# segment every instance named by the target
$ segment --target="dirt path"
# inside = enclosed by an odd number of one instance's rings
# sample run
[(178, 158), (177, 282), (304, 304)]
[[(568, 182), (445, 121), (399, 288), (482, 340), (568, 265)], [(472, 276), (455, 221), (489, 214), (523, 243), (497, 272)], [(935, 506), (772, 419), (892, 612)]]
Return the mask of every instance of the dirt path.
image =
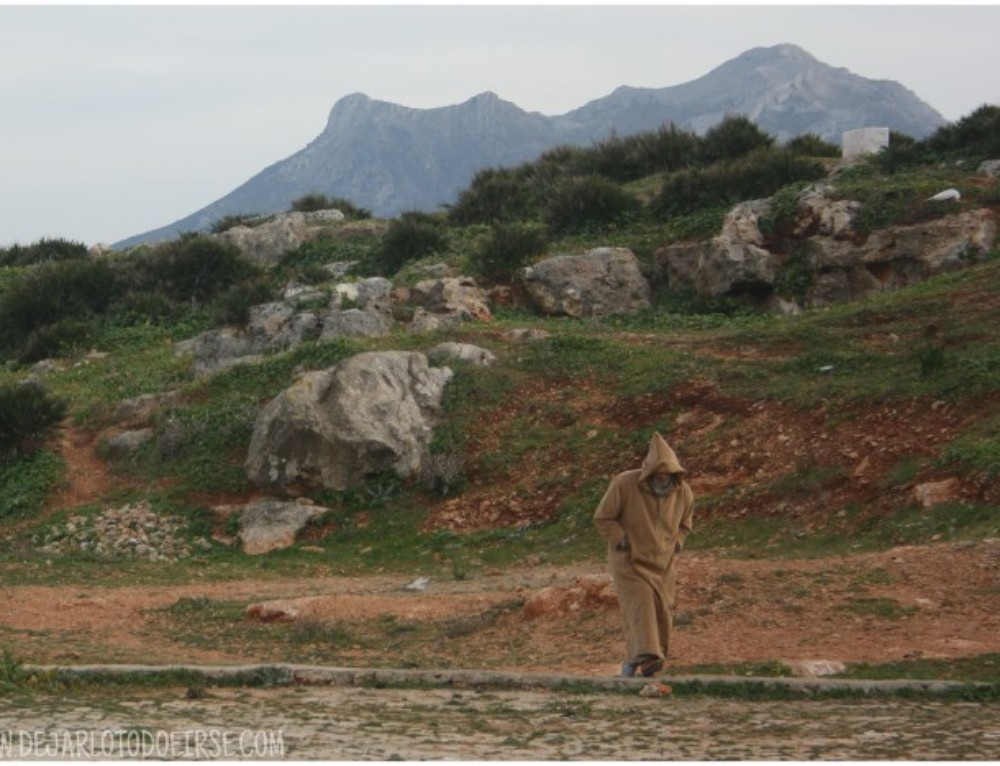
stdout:
[[(415, 667), (462, 667), (607, 675), (615, 672), (621, 640), (616, 600), (601, 567), (535, 567), (459, 581), (430, 581), (423, 591), (408, 591), (406, 577), (339, 577), (101, 588), (76, 586), (14, 586), (5, 588), (0, 635), (22, 659), (37, 663), (113, 662), (202, 663), (292, 660), (276, 649), (236, 640), (231, 630), (277, 617), (274, 636), (307, 624), (352, 630), (383, 623), (393, 641), (373, 641), (343, 648), (338, 661), (357, 666), (386, 666), (402, 660)], [(949, 658), (1000, 652), (1000, 539), (973, 543), (897, 548), (886, 552), (815, 560), (769, 561), (730, 560), (700, 553), (683, 553), (671, 666), (775, 660), (822, 660), (881, 663), (917, 658)], [(204, 641), (181, 641), (165, 627), (165, 611), (185, 598), (239, 605), (235, 623), (204, 625)], [(423, 639), (416, 627), (449, 624), (445, 640)], [(256, 619), (241, 612), (249, 604), (262, 604)], [(185, 628), (189, 637), (201, 630), (196, 623)], [(200, 617), (173, 616), (174, 624)], [(396, 656), (385, 654), (387, 645), (398, 647)]]

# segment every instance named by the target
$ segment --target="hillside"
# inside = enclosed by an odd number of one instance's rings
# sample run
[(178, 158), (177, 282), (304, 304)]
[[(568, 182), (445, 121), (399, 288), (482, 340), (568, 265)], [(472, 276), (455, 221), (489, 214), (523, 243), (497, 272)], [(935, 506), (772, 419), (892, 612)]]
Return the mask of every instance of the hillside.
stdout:
[(625, 136), (671, 124), (702, 134), (729, 115), (745, 115), (781, 142), (802, 134), (814, 134), (839, 146), (843, 131), (870, 126), (885, 127), (921, 139), (945, 123), (940, 114), (898, 83), (872, 80), (820, 62), (796, 45), (751, 49), (691, 83), (657, 89), (621, 88), (564, 115), (550, 116), (527, 112), (491, 93), (482, 93), (461, 104), (431, 109), (414, 109), (353, 93), (334, 104), (323, 132), (301, 150), (267, 168), (220, 199), (178, 221), (114, 244), (117, 249), (172, 238), (183, 232), (204, 231), (223, 216), (273, 213), (286, 209), (293, 199), (315, 192), (348, 199), (384, 218), (410, 210), (433, 211), (450, 204), (480, 169), (516, 166), (558, 146), (588, 146), (613, 134)]
[[(296, 661), (348, 665), (559, 670), (586, 675), (613, 675), (621, 635), (592, 514), (612, 475), (639, 464), (653, 431), (669, 439), (689, 473), (697, 498), (695, 530), (682, 553), (676, 647), (670, 671), (787, 674), (796, 662), (821, 659), (841, 663), (840, 674), (998, 680), (1000, 534), (1000, 260), (995, 246), (965, 263), (856, 300), (788, 314), (766, 312), (740, 294), (692, 295), (658, 282), (649, 308), (620, 316), (555, 317), (533, 310), (511, 272), (489, 283), (492, 316), (367, 337), (310, 338), (290, 350), (261, 352), (252, 362), (196, 375), (191, 357), (174, 351), (177, 343), (247, 322), (248, 307), (312, 287), (311, 309), (329, 304), (348, 261), (356, 286), (372, 273), (404, 294), (430, 273), (477, 273), (500, 234), (536, 232), (552, 220), (528, 205), (528, 219), (503, 227), (439, 217), (346, 221), (258, 270), (214, 239), (194, 237), (107, 257), (44, 248), (7, 253), (0, 274), (0, 391), (42, 390), (68, 403), (59, 428), (6, 455), (0, 470), (0, 567), (11, 607), (0, 618), (4, 646), (19, 658), (40, 662)], [(453, 471), (446, 484), (384, 470), (347, 489), (288, 486), (298, 506), (323, 508), (285, 548), (258, 555), (243, 552), (238, 540), (244, 504), (269, 493), (249, 482), (244, 465), (258, 412), (307, 372), (328, 369), (367, 350), (428, 351), (444, 341), (470, 343), (496, 356), (489, 366), (454, 361), (430, 449)], [(856, 242), (890, 231), (909, 243), (917, 222), (975, 211), (994, 223), (1000, 210), (998, 181), (977, 170), (997, 146), (997, 110), (991, 107), (921, 143), (904, 145), (855, 167), (815, 161), (857, 211)], [(714, 236), (722, 217), (716, 206), (662, 214), (630, 204), (627, 215), (548, 232), (534, 259), (601, 246), (630, 247), (650, 272), (661, 245)], [(677, 177), (791, 159), (736, 120), (741, 156), (599, 187), (611, 200)], [(555, 176), (554, 163), (601, 160), (617, 143), (528, 167), (507, 188)], [(769, 245), (793, 253), (811, 236), (775, 214)], [(796, 180), (772, 193), (771, 205), (791, 207), (811, 181)], [(399, 256), (387, 247), (401, 231), (424, 246)], [(943, 208), (927, 198), (940, 187), (963, 190)], [(16, 407), (5, 408), (5, 426), (21, 427)], [(413, 322), (418, 309), (397, 303), (395, 312)], [(116, 440), (126, 432), (143, 438), (128, 446)]]

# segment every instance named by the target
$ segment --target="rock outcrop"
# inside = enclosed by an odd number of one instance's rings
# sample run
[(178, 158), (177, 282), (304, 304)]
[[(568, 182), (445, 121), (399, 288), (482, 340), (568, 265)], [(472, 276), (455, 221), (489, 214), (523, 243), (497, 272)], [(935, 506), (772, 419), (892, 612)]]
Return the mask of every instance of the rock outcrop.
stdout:
[(257, 486), (272, 488), (299, 486), (342, 490), (358, 485), (366, 476), (390, 470), (403, 477), (418, 473), (437, 421), (443, 389), (453, 374), (449, 368), (430, 368), (425, 356), (417, 352), (387, 351), (360, 353), (329, 369), (305, 374), (262, 409), (257, 418), (245, 465), (248, 479)]
[(310, 212), (293, 212), (276, 215), (255, 226), (238, 225), (213, 236), (223, 243), (235, 246), (243, 258), (262, 266), (274, 266), (288, 252), (296, 249), (307, 242), (320, 236), (332, 226), (342, 223), (346, 217), (339, 210), (329, 209)]
[(633, 252), (624, 248), (601, 247), (580, 255), (562, 255), (549, 258), (522, 270), (521, 280), (535, 308), (543, 314), (581, 318), (633, 313), (651, 306), (650, 287)]
[[(832, 186), (823, 184), (807, 188), (798, 198), (798, 213), (791, 227), (792, 244), (772, 251), (760, 226), (770, 213), (771, 201), (766, 199), (740, 203), (727, 214), (720, 234), (710, 240), (669, 245), (655, 252), (654, 274), (665, 277), (670, 290), (692, 290), (707, 296), (751, 296), (763, 300), (783, 299), (811, 307), (857, 299), (874, 292), (896, 289), (951, 269), (963, 267), (987, 256), (997, 243), (997, 216), (987, 209), (953, 213), (913, 225), (889, 227), (866, 235), (855, 227), (863, 206), (857, 201), (838, 199)], [(789, 293), (789, 270), (796, 269), (797, 294)], [(952, 200), (932, 204), (954, 205)]]

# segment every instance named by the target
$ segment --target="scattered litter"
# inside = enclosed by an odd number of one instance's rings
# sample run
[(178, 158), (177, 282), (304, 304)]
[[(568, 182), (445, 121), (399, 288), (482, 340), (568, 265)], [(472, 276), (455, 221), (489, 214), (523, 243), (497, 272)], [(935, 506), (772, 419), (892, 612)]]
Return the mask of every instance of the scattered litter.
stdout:
[(828, 373), (832, 371), (834, 369), (834, 365), (824, 365), (819, 368), (819, 371), (824, 373)]
[(429, 583), (429, 578), (421, 577), (415, 580), (405, 587), (406, 590), (415, 591), (424, 591)]
[(928, 201), (956, 201), (961, 199), (961, 194), (956, 188), (949, 188), (938, 193), (928, 198)]
[(639, 694), (644, 697), (660, 697), (672, 694), (672, 687), (666, 684), (658, 682), (655, 682), (644, 685), (640, 691)]

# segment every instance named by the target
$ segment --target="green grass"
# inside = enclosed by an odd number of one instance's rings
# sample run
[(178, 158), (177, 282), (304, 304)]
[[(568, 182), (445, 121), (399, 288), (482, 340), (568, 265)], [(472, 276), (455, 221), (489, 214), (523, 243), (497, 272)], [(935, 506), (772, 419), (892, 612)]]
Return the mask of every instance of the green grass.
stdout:
[(40, 450), (32, 455), (0, 464), (0, 522), (28, 518), (40, 509), (49, 493), (61, 480), (64, 467), (63, 459), (49, 450)]

